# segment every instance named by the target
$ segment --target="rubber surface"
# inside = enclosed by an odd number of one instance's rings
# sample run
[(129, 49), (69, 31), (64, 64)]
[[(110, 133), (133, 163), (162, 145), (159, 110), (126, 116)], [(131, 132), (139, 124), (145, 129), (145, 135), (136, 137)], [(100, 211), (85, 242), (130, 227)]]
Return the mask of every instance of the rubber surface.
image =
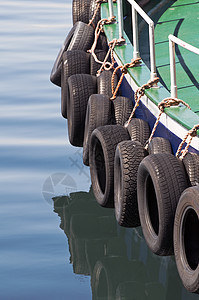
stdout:
[(127, 128), (131, 138), (131, 140), (140, 142), (143, 146), (144, 146), (150, 135), (150, 130), (149, 126), (147, 122), (141, 119), (137, 118), (133, 118), (129, 124)]
[(199, 293), (199, 274), (198, 270), (199, 268), (198, 264), (199, 258), (199, 209), (198, 205), (199, 195), (199, 186), (195, 186), (186, 189), (182, 194), (179, 201), (176, 211), (174, 227), (174, 248), (176, 264), (178, 269), (179, 274), (184, 285), (187, 290), (194, 293)]
[(137, 196), (137, 174), (139, 165), (145, 156), (145, 152), (143, 146), (139, 142), (133, 141), (125, 141), (118, 144), (115, 155), (114, 172), (114, 193), (115, 213), (116, 219), (119, 225), (126, 227), (136, 227), (140, 225), (140, 221), (138, 209)]
[[(89, 20), (92, 19), (93, 16), (96, 8), (97, 6), (97, 2), (96, 0), (92, 0), (90, 1), (89, 16)], [(101, 18), (101, 15), (100, 8), (97, 12), (96, 16), (93, 22), (93, 25), (96, 26), (96, 25)]]
[[(104, 94), (110, 97), (112, 96), (112, 90), (111, 86), (112, 78), (112, 72), (110, 71), (103, 71), (97, 78), (97, 90), (98, 94)], [(118, 80), (117, 76), (115, 76), (114, 79), (114, 87), (116, 87)]]
[(76, 27), (73, 35), (71, 39), (70, 43), (68, 47), (68, 50), (81, 50), (86, 51), (90, 49), (93, 43), (94, 39), (94, 30), (92, 26), (88, 26), (88, 25), (80, 21), (79, 20), (76, 24)]
[(113, 100), (114, 108), (115, 123), (120, 125), (124, 125), (125, 123), (128, 119), (129, 118), (133, 108), (133, 104), (131, 100), (129, 98), (121, 96), (117, 96), (115, 100)]
[(67, 104), (68, 131), (69, 139), (70, 143), (74, 146), (79, 146), (79, 147), (83, 146), (84, 132), (85, 121), (87, 105), (90, 95), (96, 93), (96, 77), (89, 74), (77, 74), (69, 77), (68, 81), (69, 89), (69, 100)]
[(93, 131), (95, 129), (101, 126), (112, 124), (113, 117), (112, 114), (112, 102), (110, 101), (108, 96), (104, 95), (96, 94), (94, 94), (90, 96), (87, 107), (85, 123), (84, 137), (83, 148), (83, 163), (88, 166), (89, 164), (89, 156), (90, 138)]
[(90, 0), (73, 0), (72, 4), (72, 8), (73, 24), (74, 24), (79, 21), (81, 21), (87, 24), (89, 23), (89, 14), (90, 4)]
[[(90, 55), (90, 74), (95, 76), (98, 70), (100, 69), (101, 65), (100, 63), (96, 63), (92, 55)], [(96, 52), (95, 53), (98, 59), (103, 62), (106, 55), (106, 51), (98, 49), (94, 51)]]
[(129, 136), (127, 130), (123, 126), (119, 125), (107, 125), (98, 128), (94, 130), (91, 136), (91, 140), (90, 144), (89, 155), (90, 170), (92, 186), (94, 195), (97, 201), (101, 206), (108, 207), (114, 207), (114, 161), (115, 151), (118, 143), (124, 140), (128, 140)]
[(199, 184), (199, 155), (198, 155), (194, 153), (188, 152), (184, 158), (183, 160), (183, 164), (184, 164), (189, 181), (191, 186), (194, 186)]
[(161, 137), (154, 137), (151, 141), (148, 146), (148, 150), (149, 154), (165, 153), (169, 153), (172, 154), (172, 150), (170, 142), (166, 139)]
[(142, 229), (146, 241), (150, 249), (155, 253), (159, 255), (173, 255), (173, 227), (176, 208), (181, 194), (188, 186), (184, 168), (181, 161), (171, 154), (163, 153), (158, 154), (152, 154), (144, 158), (139, 167), (137, 180), (138, 202), (139, 212)]
[(76, 23), (69, 32), (58, 54), (52, 69), (50, 77), (51, 82), (59, 86), (61, 86), (61, 78), (62, 60), (62, 56), (64, 52), (65, 51), (67, 50), (72, 38), (77, 26), (77, 23)]
[(71, 75), (78, 74), (89, 74), (89, 54), (81, 50), (68, 50), (63, 53), (62, 69), (61, 84), (61, 106), (62, 116), (67, 119), (67, 111), (68, 91), (68, 79)]

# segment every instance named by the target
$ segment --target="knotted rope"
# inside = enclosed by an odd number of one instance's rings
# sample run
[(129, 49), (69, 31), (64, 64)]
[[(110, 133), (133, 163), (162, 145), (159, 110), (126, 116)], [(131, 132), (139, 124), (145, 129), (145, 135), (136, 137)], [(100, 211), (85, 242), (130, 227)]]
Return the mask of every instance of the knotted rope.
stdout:
[[(197, 131), (199, 128), (199, 124), (195, 125), (191, 130), (189, 130), (180, 144), (176, 153), (176, 157), (181, 158), (179, 159), (183, 159), (188, 152), (188, 149), (190, 145), (193, 138), (197, 136)], [(190, 137), (184, 150), (182, 150), (183, 145), (185, 144), (188, 138), (189, 137)]]
[[(109, 50), (103, 62), (99, 60), (98, 59), (95, 53), (96, 45), (97, 47), (97, 42), (101, 32), (103, 31), (103, 25), (106, 24), (111, 24), (115, 19), (115, 17), (113, 17), (111, 18), (98, 20), (100, 21), (98, 22), (95, 31), (95, 36), (93, 44), (90, 50), (87, 51), (90, 52), (96, 62), (102, 64), (106, 63), (106, 61), (108, 58), (109, 54), (111, 50), (110, 49), (111, 47), (109, 46)], [(112, 43), (113, 42), (108, 43), (111, 45)], [(114, 47), (116, 43), (115, 41), (114, 45)]]
[[(127, 69), (130, 68), (134, 67), (136, 64), (140, 63), (141, 58), (135, 58), (137, 59), (132, 59), (130, 63), (125, 63), (127, 64), (116, 67), (112, 75), (111, 83), (112, 91), (112, 98), (111, 96), (110, 100), (114, 100), (116, 97), (116, 95), (118, 91), (119, 87), (120, 87), (123, 80), (124, 76), (127, 72)], [(119, 69), (121, 69), (122, 74), (121, 75), (120, 79), (115, 89), (114, 85), (114, 81), (116, 74)]]
[(89, 21), (88, 26), (93, 25), (94, 27), (93, 22), (96, 16), (99, 9), (100, 9), (101, 3), (105, 2), (107, 1), (100, 0), (96, 0), (97, 5), (94, 12), (93, 16)]
[[(94, 26), (93, 22), (97, 14), (98, 10), (99, 10), (102, 3), (107, 3), (107, 1), (105, 0), (95, 0), (95, 1), (97, 4), (96, 8), (95, 8), (93, 16), (89, 21), (88, 25), (91, 26), (89, 25), (93, 25), (93, 28)], [(113, 3), (116, 3), (117, 1), (118, 0), (113, 0)]]
[[(100, 62), (98, 59), (98, 62), (102, 64), (100, 68), (97, 72), (97, 76), (98, 76), (102, 73), (103, 69), (108, 71), (109, 70), (110, 70), (115, 67), (114, 66), (115, 62), (114, 55), (113, 51), (115, 46), (116, 45), (118, 44), (118, 40), (117, 39), (113, 39), (115, 40), (110, 41), (108, 45), (109, 46), (109, 50), (108, 50), (103, 62)], [(107, 61), (109, 56), (110, 54), (111, 56), (111, 63)]]
[(191, 109), (189, 105), (184, 101), (180, 99), (174, 98), (170, 98), (170, 97), (162, 100), (158, 105), (158, 107), (160, 111), (155, 123), (153, 129), (149, 138), (146, 144), (145, 148), (147, 151), (148, 147), (149, 143), (150, 143), (154, 135), (156, 129), (160, 120), (161, 115), (164, 113), (164, 109), (173, 106), (177, 106), (181, 103), (183, 104), (190, 109)]
[(128, 126), (132, 119), (138, 106), (139, 106), (139, 104), (141, 97), (145, 94), (145, 90), (150, 88), (157, 84), (159, 82), (159, 78), (157, 77), (152, 80), (149, 80), (148, 83), (143, 85), (137, 89), (134, 95), (135, 104), (131, 114), (128, 120), (125, 124), (125, 127), (129, 127)]

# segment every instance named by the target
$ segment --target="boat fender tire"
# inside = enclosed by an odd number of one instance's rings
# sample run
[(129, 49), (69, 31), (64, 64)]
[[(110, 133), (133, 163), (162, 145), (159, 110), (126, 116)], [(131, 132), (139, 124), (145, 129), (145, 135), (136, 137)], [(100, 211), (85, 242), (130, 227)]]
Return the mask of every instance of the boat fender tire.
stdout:
[(73, 0), (72, 4), (72, 8), (73, 24), (73, 26), (76, 22), (81, 21), (87, 24), (89, 23), (89, 14), (90, 4), (90, 0)]
[(78, 74), (89, 74), (89, 54), (81, 50), (74, 50), (70, 51), (65, 51), (63, 54), (62, 68), (61, 85), (61, 106), (62, 116), (67, 119), (67, 108), (68, 88), (68, 79), (71, 75)]
[(129, 98), (121, 96), (117, 96), (115, 100), (113, 100), (114, 107), (115, 123), (120, 125), (124, 125), (126, 121), (127, 121), (131, 114), (133, 108), (133, 104), (131, 100)]
[(149, 247), (155, 254), (162, 255), (173, 255), (173, 229), (175, 213), (178, 201), (182, 192), (186, 189), (188, 185), (184, 168), (182, 162), (177, 158), (171, 154), (165, 153), (159, 153), (157, 154), (152, 154), (144, 158), (141, 163), (138, 170), (137, 184), (138, 198), (138, 205), (141, 224), (145, 239)]
[(165, 153), (169, 153), (172, 154), (172, 150), (170, 142), (166, 139), (161, 137), (153, 137), (151, 141), (148, 146), (148, 150), (149, 154)]
[(50, 77), (51, 82), (60, 87), (61, 87), (61, 79), (62, 61), (62, 57), (63, 53), (67, 50), (77, 26), (77, 23), (76, 23), (69, 32), (63, 44), (63, 45), (58, 54), (52, 69)]
[(101, 206), (108, 207), (113, 207), (114, 205), (114, 161), (115, 151), (118, 143), (125, 140), (129, 140), (129, 135), (127, 129), (120, 125), (108, 125), (99, 127), (94, 130), (91, 136), (89, 152), (89, 159), (91, 179), (93, 191), (95, 197), (97, 201)]
[[(97, 78), (97, 90), (98, 94), (103, 94), (107, 95), (110, 98), (112, 95), (112, 90), (111, 86), (112, 78), (112, 72), (110, 71), (103, 71)], [(118, 80), (117, 76), (115, 76), (114, 79), (114, 87), (116, 87)]]
[[(91, 20), (94, 14), (96, 8), (98, 4), (96, 0), (92, 0), (90, 1), (89, 16), (89, 20)], [(101, 11), (102, 10), (98, 9), (97, 13), (95, 17), (95, 18), (92, 23), (93, 23), (93, 24), (95, 28), (98, 22), (101, 18)]]
[(90, 96), (87, 107), (85, 123), (84, 135), (83, 150), (83, 163), (87, 166), (89, 166), (89, 152), (90, 138), (92, 133), (94, 129), (101, 126), (106, 125), (112, 124), (112, 103), (107, 95), (94, 94)]
[(106, 35), (103, 33), (101, 33), (98, 38), (96, 49), (103, 50), (107, 52), (109, 47), (108, 46)]
[(144, 147), (138, 141), (124, 141), (118, 144), (116, 150), (115, 154), (114, 173), (114, 194), (115, 214), (117, 222), (122, 226), (127, 227), (135, 227), (140, 226), (140, 221), (138, 209), (137, 196), (137, 176), (138, 168), (140, 163), (143, 159), (145, 155)]
[(68, 47), (68, 50), (79, 50), (86, 51), (90, 49), (93, 43), (94, 39), (94, 30), (92, 26), (88, 26), (88, 24), (86, 24), (80, 21), (78, 21), (76, 27), (76, 28), (72, 37), (70, 43)]
[(131, 139), (131, 140), (140, 142), (143, 146), (144, 146), (150, 135), (150, 130), (149, 126), (147, 122), (141, 119), (137, 118), (133, 118), (129, 124), (128, 127), (128, 131), (130, 135)]
[[(98, 70), (100, 69), (101, 65), (101, 64), (96, 62), (91, 53), (90, 58), (90, 74), (95, 76)], [(95, 53), (97, 57), (99, 60), (100, 61), (104, 61), (105, 55), (106, 57), (107, 52), (103, 50), (99, 50), (99, 49), (95, 51)], [(110, 59), (107, 60), (110, 61)]]
[(188, 178), (191, 186), (195, 186), (199, 184), (199, 155), (195, 153), (188, 152), (182, 160), (185, 167)]
[(70, 76), (68, 80), (69, 94), (67, 105), (68, 130), (69, 139), (70, 143), (74, 146), (83, 147), (84, 131), (86, 112), (88, 100), (91, 95), (96, 93), (96, 77), (89, 74), (76, 74), (71, 76)]
[(199, 186), (194, 186), (186, 189), (182, 194), (179, 201), (176, 211), (174, 227), (174, 250), (176, 263), (179, 274), (184, 285), (187, 290), (194, 293), (199, 293), (199, 267), (198, 263), (199, 259), (199, 209), (198, 201), (199, 197)]

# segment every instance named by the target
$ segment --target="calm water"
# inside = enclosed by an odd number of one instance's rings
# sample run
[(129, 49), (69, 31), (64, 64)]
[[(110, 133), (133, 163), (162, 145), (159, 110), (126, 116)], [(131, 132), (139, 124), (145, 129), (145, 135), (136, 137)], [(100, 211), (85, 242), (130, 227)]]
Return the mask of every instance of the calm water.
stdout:
[(1, 189), (0, 230), (1, 234), (0, 249), (0, 299), (133, 299), (168, 300), (189, 299), (196, 299), (197, 296), (186, 292), (179, 279), (173, 258), (161, 258), (152, 254), (148, 249), (144, 241), (140, 230), (126, 230), (118, 227), (115, 221), (113, 211), (100, 208), (95, 201), (90, 190), (89, 169), (83, 166), (81, 158), (82, 150), (69, 145), (67, 134), (67, 124), (60, 114), (60, 89), (50, 83), (49, 77), (52, 66), (63, 41), (72, 24), (71, 19), (71, 4), (68, 0), (24, 1), (0, 0), (0, 26), (1, 82), (0, 86), (1, 108), (1, 129), (0, 133), (1, 145), (1, 156), (0, 183)]

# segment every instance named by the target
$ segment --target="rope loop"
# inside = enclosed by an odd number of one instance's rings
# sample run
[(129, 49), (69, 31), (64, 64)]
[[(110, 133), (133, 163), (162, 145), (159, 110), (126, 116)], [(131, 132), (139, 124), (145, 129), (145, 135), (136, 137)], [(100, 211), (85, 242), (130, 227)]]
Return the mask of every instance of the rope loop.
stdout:
[(94, 28), (94, 25), (93, 22), (97, 14), (97, 13), (101, 6), (101, 4), (107, 2), (103, 0), (96, 0), (96, 2), (97, 6), (96, 6), (93, 16), (89, 21), (88, 26), (89, 26), (93, 25)]
[[(86, 51), (88, 52), (92, 55), (96, 63), (98, 63), (102, 65), (102, 66), (100, 69), (101, 71), (96, 74), (98, 75), (100, 74), (103, 68), (111, 69), (114, 64), (113, 61), (111, 65), (111, 63), (107, 62), (107, 60), (109, 56), (110, 51), (112, 51), (112, 49), (109, 45), (109, 49), (107, 53), (103, 62), (98, 59), (95, 53), (95, 51), (97, 44), (98, 39), (100, 34), (103, 30), (103, 25), (105, 24), (109, 24), (115, 21), (115, 16), (112, 17), (107, 19), (101, 19), (97, 24), (95, 31), (95, 36), (93, 44), (90, 50)], [(115, 45), (116, 44), (114, 44), (113, 49)], [(112, 56), (113, 58), (113, 55)]]
[(164, 109), (173, 106), (177, 106), (181, 103), (183, 104), (190, 109), (191, 109), (190, 107), (185, 101), (181, 100), (182, 99), (168, 97), (168, 98), (163, 99), (158, 105), (158, 107), (160, 111), (153, 128), (150, 136), (145, 146), (146, 151), (148, 148), (148, 146), (151, 141), (153, 137), (157, 127), (160, 120), (161, 115), (164, 113)]
[[(188, 149), (190, 145), (193, 138), (197, 136), (197, 130), (199, 130), (199, 124), (195, 125), (194, 126), (191, 130), (189, 130), (180, 144), (176, 153), (176, 157), (181, 159), (182, 160), (188, 152)], [(186, 141), (187, 143), (187, 144), (184, 150), (182, 150), (183, 145), (186, 143)], [(189, 141), (188, 142), (187, 141), (188, 137), (189, 137)]]
[(143, 85), (136, 90), (134, 96), (135, 104), (131, 114), (128, 120), (125, 124), (125, 127), (129, 127), (128, 126), (132, 119), (136, 110), (139, 105), (140, 100), (141, 98), (145, 93), (145, 89), (149, 89), (149, 88), (153, 87), (153, 85), (157, 84), (159, 80), (159, 78), (157, 77), (152, 80), (149, 80), (148, 83)]
[[(127, 74), (127, 69), (130, 68), (134, 67), (135, 66), (139, 63), (140, 63), (141, 58), (135, 58), (137, 59), (132, 59), (130, 63), (126, 63), (125, 65), (117, 66), (112, 75), (111, 83), (112, 91), (112, 98), (111, 96), (110, 100), (114, 100), (116, 97), (118, 90), (121, 85), (125, 74)], [(122, 73), (119, 81), (115, 89), (114, 85), (114, 81), (116, 74), (119, 69), (121, 69), (121, 73)]]
[(168, 97), (168, 98), (163, 99), (158, 105), (158, 108), (162, 111), (164, 111), (165, 108), (168, 108), (172, 106), (176, 106), (180, 104), (181, 103), (183, 104), (190, 109), (191, 109), (190, 107), (185, 101), (181, 100), (182, 99)]

